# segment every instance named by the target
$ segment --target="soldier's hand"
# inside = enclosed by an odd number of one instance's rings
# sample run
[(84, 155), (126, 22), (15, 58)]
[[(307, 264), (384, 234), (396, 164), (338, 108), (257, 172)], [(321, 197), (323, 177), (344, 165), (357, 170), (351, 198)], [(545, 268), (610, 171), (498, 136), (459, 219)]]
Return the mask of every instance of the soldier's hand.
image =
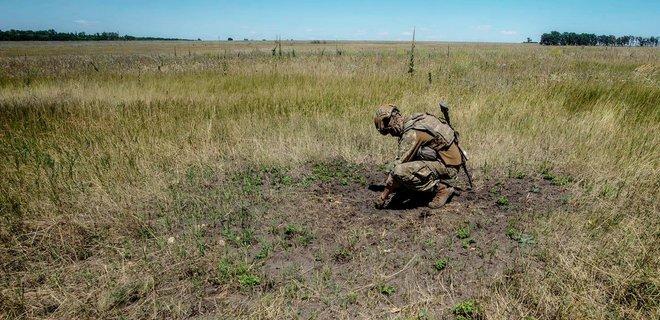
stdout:
[(374, 204), (374, 208), (379, 209), (384, 209), (385, 207), (386, 200), (381, 197), (379, 197), (375, 199)]
[(379, 198), (374, 201), (374, 208), (379, 210), (384, 208), (386, 203)]

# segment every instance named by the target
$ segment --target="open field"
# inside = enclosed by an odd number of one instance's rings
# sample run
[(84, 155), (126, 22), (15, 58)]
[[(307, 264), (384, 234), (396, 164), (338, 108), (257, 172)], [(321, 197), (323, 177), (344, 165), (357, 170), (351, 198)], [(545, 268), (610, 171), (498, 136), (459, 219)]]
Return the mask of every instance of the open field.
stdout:
[[(656, 48), (548, 47), (532, 45), (417, 43), (414, 75), (407, 75), (409, 43), (283, 43), (281, 54), (272, 55), (273, 42), (84, 42), (80, 43), (0, 43), (0, 318), (269, 318), (526, 319), (646, 319), (660, 318), (660, 51)], [(375, 195), (366, 185), (382, 182), (384, 164), (393, 158), (396, 140), (380, 136), (371, 123), (375, 105), (394, 102), (407, 114), (424, 110), (437, 113), (437, 101), (446, 99), (474, 171), (476, 191), (455, 197), (445, 209), (431, 210), (419, 206), (378, 211), (370, 206)]]

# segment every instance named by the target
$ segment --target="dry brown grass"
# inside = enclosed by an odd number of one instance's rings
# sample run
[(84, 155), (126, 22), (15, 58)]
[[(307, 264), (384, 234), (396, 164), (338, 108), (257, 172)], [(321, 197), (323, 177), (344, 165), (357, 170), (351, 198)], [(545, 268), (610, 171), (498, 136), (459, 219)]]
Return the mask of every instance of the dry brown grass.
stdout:
[[(214, 212), (179, 207), (182, 198), (192, 201), (196, 186), (177, 187), (205, 174), (223, 179), (250, 168), (268, 167), (283, 168), (340, 158), (352, 163), (383, 163), (392, 156), (393, 142), (378, 135), (371, 125), (372, 106), (391, 101), (407, 112), (435, 109), (441, 98), (453, 105), (452, 115), (477, 171), (477, 184), (514, 170), (537, 175), (542, 167), (567, 178), (573, 207), (543, 214), (529, 225), (540, 238), (534, 249), (483, 293), (487, 318), (651, 318), (659, 316), (658, 235), (660, 116), (660, 51), (654, 48), (558, 48), (517, 45), (417, 43), (414, 76), (406, 74), (408, 43), (283, 43), (284, 57), (271, 57), (272, 43), (138, 42), (134, 43), (0, 43), (0, 167), (1, 313), (6, 317), (188, 317), (209, 294), (203, 290), (208, 280), (181, 266), (191, 259), (202, 269), (213, 269), (230, 251), (200, 252), (200, 241), (217, 241), (217, 236), (196, 232), (199, 222), (236, 210), (237, 204), (260, 205), (241, 191), (246, 181), (224, 185), (216, 198), (194, 198), (199, 207), (212, 200)], [(258, 302), (251, 311), (235, 310), (237, 316), (289, 316), (287, 303), (304, 301), (276, 289), (274, 293), (251, 296)], [(421, 300), (406, 311), (415, 316), (430, 302)], [(375, 298), (367, 295), (361, 315), (369, 314)], [(174, 246), (166, 244), (169, 237), (177, 238)], [(220, 306), (207, 313), (223, 314)]]

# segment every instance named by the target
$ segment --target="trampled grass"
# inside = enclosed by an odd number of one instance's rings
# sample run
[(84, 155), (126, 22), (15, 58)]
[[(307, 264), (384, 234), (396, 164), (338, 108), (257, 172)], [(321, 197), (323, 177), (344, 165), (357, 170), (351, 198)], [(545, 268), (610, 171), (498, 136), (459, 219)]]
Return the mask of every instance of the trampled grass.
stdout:
[[(416, 43), (414, 74), (408, 75), (408, 43), (284, 43), (282, 57), (271, 55), (272, 43), (142, 42), (138, 43), (0, 44), (0, 273), (0, 314), (6, 317), (190, 317), (203, 314), (233, 314), (240, 317), (292, 317), (300, 308), (322, 309), (340, 317), (450, 315), (461, 295), (448, 288), (420, 296), (410, 282), (391, 284), (392, 290), (352, 290), (360, 285), (339, 279), (330, 271), (335, 264), (369, 262), (358, 243), (370, 235), (337, 230), (336, 246), (315, 248), (315, 229), (298, 221), (282, 221), (278, 205), (314, 183), (365, 184), (355, 166), (374, 168), (391, 159), (395, 141), (381, 137), (373, 128), (371, 117), (375, 105), (392, 102), (405, 112), (436, 111), (438, 100), (446, 100), (475, 172), (477, 186), (514, 172), (517, 179), (553, 174), (552, 183), (570, 193), (570, 206), (536, 215), (523, 229), (535, 239), (510, 266), (475, 297), (485, 318), (652, 318), (660, 316), (659, 244), (660, 221), (657, 208), (660, 198), (660, 51), (655, 48), (592, 48), (519, 45)], [(315, 251), (313, 271), (284, 269), (283, 280), (268, 278), (269, 259), (311, 246)], [(249, 305), (237, 308), (230, 299), (237, 294), (249, 297)], [(410, 268), (429, 268), (442, 252), (430, 252), (430, 263), (411, 264)], [(446, 236), (451, 241), (463, 221), (457, 221)], [(450, 269), (457, 271), (461, 261), (452, 260)], [(344, 163), (337, 168), (326, 164), (339, 159)], [(313, 163), (309, 174), (298, 169)], [(384, 283), (382, 277), (374, 276), (374, 283)], [(323, 298), (328, 291), (337, 299)]]

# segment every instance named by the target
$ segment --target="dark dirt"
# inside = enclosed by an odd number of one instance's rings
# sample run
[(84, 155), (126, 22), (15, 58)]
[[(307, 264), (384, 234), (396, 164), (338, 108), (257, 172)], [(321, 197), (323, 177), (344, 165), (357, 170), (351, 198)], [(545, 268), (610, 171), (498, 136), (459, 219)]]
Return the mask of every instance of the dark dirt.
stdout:
[[(376, 210), (372, 204), (378, 193), (368, 189), (368, 183), (380, 183), (386, 177), (376, 169), (359, 167), (352, 174), (362, 178), (348, 181), (337, 179), (319, 179), (306, 186), (295, 185), (286, 190), (273, 190), (273, 184), (265, 183), (261, 189), (268, 203), (263, 215), (255, 220), (253, 227), (259, 241), (251, 250), (255, 256), (267, 243), (273, 247), (268, 257), (255, 262), (264, 281), (258, 289), (227, 292), (229, 305), (237, 311), (250, 309), (257, 298), (266, 294), (284, 293), (287, 304), (302, 317), (332, 318), (338, 314), (347, 317), (384, 315), (420, 308), (432, 315), (448, 315), (450, 307), (466, 298), (484, 298), (481, 293), (514, 264), (517, 258), (537, 242), (535, 235), (526, 233), (525, 228), (534, 222), (535, 217), (563, 206), (565, 190), (540, 177), (512, 178), (486, 178), (478, 174), (474, 192), (461, 192), (443, 208), (437, 209), (411, 205), (394, 206), (384, 210)], [(448, 259), (447, 267), (439, 271), (433, 267), (437, 259)], [(383, 285), (390, 285), (396, 291), (388, 295), (382, 292)], [(467, 228), (469, 234), (458, 238), (460, 228)], [(301, 176), (311, 169), (303, 167)]]

